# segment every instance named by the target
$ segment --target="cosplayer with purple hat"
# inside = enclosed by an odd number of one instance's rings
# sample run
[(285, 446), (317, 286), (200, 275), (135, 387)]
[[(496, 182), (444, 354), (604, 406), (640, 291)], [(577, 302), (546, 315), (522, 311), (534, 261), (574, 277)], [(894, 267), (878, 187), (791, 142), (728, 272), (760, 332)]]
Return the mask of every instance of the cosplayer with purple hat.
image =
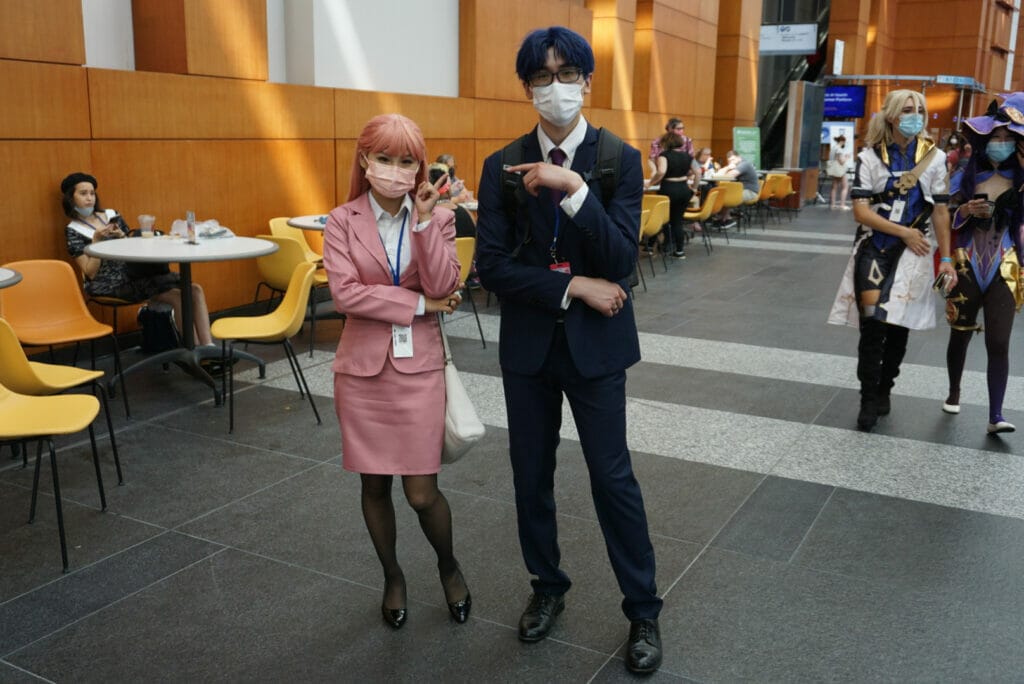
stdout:
[[(960, 412), (961, 381), (968, 347), (973, 334), (984, 330), (988, 357), (987, 374), (989, 404), (988, 435), (1013, 432), (1016, 427), (1002, 416), (1002, 408), (1009, 372), (1009, 343), (1014, 314), (1024, 302), (1020, 269), (1020, 253), (1023, 240), (1021, 190), (1024, 185), (1024, 92), (1009, 95), (1000, 106), (994, 100), (985, 115), (967, 119), (963, 133), (975, 151), (962, 175), (954, 181), (951, 198), (953, 239), (952, 256), (959, 279), (947, 296), (946, 313), (951, 329), (947, 352), (949, 393), (941, 409), (954, 415)], [(979, 308), (984, 310), (984, 324), (978, 324)]]

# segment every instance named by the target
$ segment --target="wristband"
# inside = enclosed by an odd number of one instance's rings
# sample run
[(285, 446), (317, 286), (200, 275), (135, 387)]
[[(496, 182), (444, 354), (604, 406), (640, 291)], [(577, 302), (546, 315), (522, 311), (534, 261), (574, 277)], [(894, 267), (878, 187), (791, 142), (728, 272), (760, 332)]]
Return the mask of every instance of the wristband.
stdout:
[(941, 263), (952, 263), (952, 258), (950, 257), (942, 257), (940, 260)]

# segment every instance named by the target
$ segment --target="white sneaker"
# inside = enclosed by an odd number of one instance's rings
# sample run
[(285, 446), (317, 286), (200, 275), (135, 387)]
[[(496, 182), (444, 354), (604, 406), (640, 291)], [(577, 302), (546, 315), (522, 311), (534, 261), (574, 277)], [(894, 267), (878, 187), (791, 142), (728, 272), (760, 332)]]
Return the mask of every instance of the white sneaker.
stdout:
[(1002, 420), (996, 423), (989, 423), (987, 426), (987, 433), (989, 434), (1010, 433), (1015, 431), (1015, 426), (1007, 421)]
[(960, 414), (960, 404), (950, 404), (944, 402), (942, 405), (942, 411), (948, 414)]

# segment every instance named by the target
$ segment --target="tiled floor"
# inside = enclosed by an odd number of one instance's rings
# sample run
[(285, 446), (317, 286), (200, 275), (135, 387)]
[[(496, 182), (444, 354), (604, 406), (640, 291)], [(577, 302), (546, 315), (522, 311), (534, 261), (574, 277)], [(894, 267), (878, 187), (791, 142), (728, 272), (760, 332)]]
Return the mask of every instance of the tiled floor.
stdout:
[[(658, 681), (1021, 681), (1024, 664), (1024, 436), (987, 437), (983, 340), (971, 346), (962, 415), (951, 418), (938, 410), (945, 391), (945, 329), (913, 334), (891, 413), (873, 434), (856, 433), (855, 332), (823, 323), (851, 242), (851, 214), (809, 206), (795, 219), (716, 241), (713, 256), (694, 244), (688, 260), (646, 270), (648, 291), (635, 294), (644, 360), (630, 371), (628, 412), (635, 469), (642, 484), (657, 556), (665, 657)], [(456, 359), (489, 431), (483, 444), (440, 476), (455, 516), (457, 552), (474, 596), (472, 619), (461, 627), (449, 621), (431, 552), (409, 508), (399, 501), (400, 553), (409, 583), (410, 619), (403, 631), (390, 631), (378, 616), (382, 578), (360, 514), (358, 478), (340, 469), (338, 428), (332, 409), (329, 364), (338, 324), (320, 324), (315, 358), (302, 357), (325, 422), (318, 428), (278, 352), (267, 348), (268, 379), (242, 367), (235, 434), (229, 436), (224, 408), (213, 407), (209, 392), (175, 370), (129, 378), (134, 418), (128, 422), (113, 404), (127, 484), (116, 487), (107, 445), (101, 440), (110, 509), (101, 514), (86, 441), (61, 439), (60, 461), (72, 572), (61, 575), (48, 465), (44, 465), (39, 519), (27, 526), (31, 474), (3, 451), (0, 459), (0, 681), (617, 681), (629, 679), (621, 658), (626, 626), (589, 495), (586, 472), (571, 420), (565, 420), (557, 487), (564, 566), (575, 582), (564, 613), (546, 642), (524, 646), (514, 630), (530, 590), (517, 543), (496, 345), (498, 313), (493, 307), (481, 315), (488, 346), (483, 350), (472, 317), (462, 314), (449, 323)], [(1018, 374), (1010, 379), (1006, 417), (1024, 427), (1024, 386)], [(1021, 330), (1012, 342), (1012, 371), (1021, 374)]]

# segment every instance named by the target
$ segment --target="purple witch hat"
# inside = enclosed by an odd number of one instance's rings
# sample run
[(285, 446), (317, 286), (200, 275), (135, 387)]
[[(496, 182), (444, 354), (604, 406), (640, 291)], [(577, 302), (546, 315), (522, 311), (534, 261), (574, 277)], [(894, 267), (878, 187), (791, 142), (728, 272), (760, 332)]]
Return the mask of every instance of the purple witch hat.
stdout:
[[(1024, 138), (1024, 92), (1014, 92), (1007, 96), (1000, 106), (994, 99), (990, 104), (988, 109), (984, 115), (970, 118), (965, 121), (965, 132), (972, 137), (979, 138), (988, 137), (996, 127), (1005, 126), (1012, 132)], [(972, 144), (976, 143), (972, 139)]]

